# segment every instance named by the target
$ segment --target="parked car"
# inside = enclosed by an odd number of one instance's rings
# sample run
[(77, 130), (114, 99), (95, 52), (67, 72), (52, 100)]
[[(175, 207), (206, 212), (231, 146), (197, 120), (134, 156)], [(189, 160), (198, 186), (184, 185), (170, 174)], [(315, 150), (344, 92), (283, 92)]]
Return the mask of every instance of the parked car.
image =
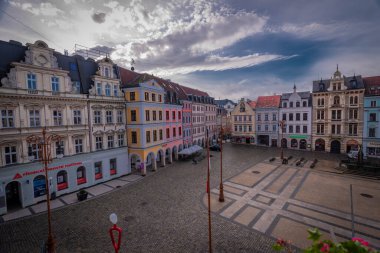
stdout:
[(357, 159), (358, 157), (358, 152), (360, 151), (356, 150), (352, 150), (348, 152), (347, 155), (349, 158), (353, 159)]
[(214, 144), (216, 145), (212, 145), (210, 148), (211, 151), (221, 151), (221, 149), (219, 145), (220, 144)]

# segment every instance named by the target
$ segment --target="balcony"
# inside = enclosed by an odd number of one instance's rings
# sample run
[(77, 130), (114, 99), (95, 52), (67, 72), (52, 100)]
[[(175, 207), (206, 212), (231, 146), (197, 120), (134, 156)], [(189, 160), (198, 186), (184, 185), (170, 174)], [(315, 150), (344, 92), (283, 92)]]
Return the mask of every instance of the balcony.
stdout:
[(32, 89), (28, 89), (28, 94), (38, 94), (38, 90)]

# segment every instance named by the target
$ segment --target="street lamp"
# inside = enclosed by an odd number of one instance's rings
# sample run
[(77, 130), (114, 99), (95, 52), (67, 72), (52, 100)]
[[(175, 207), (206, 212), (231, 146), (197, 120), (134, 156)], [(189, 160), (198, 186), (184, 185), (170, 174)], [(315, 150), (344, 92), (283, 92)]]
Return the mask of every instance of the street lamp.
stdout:
[(220, 178), (219, 195), (219, 202), (224, 202), (223, 182), (222, 171), (222, 165), (223, 155), (222, 157), (223, 151), (222, 145), (223, 141), (223, 131), (222, 122), (221, 120), (220, 137), (220, 153), (221, 151), (220, 160)]
[(285, 120), (281, 120), (279, 123), (279, 125), (281, 129), (281, 139), (280, 143), (281, 147), (281, 154), (280, 159), (282, 160), (284, 159), (283, 150), (283, 135), (284, 129), (286, 125), (285, 123), (287, 122)]
[[(38, 148), (38, 152), (42, 147), (42, 157), (38, 156), (40, 161), (44, 164), (45, 176), (46, 198), (47, 202), (48, 218), (48, 236), (47, 247), (48, 253), (55, 253), (55, 244), (54, 239), (52, 234), (51, 223), (51, 219), (50, 196), (50, 192), (48, 178), (48, 163), (52, 163), (51, 148), (51, 142), (61, 142), (62, 137), (56, 134), (52, 134), (48, 136), (46, 134), (46, 127), (42, 131), (42, 136), (32, 135), (27, 137), (26, 141), (30, 144), (35, 144)], [(59, 145), (57, 152), (62, 153), (63, 148)], [(29, 150), (29, 156), (33, 156), (32, 150)]]

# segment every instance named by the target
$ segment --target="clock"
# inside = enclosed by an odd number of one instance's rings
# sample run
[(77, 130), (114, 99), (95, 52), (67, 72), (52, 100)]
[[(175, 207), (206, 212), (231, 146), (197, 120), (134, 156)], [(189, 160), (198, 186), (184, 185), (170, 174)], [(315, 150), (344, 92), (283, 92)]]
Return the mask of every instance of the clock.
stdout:
[(42, 54), (38, 55), (35, 59), (36, 61), (39, 65), (44, 66), (48, 61), (46, 57), (43, 55)]

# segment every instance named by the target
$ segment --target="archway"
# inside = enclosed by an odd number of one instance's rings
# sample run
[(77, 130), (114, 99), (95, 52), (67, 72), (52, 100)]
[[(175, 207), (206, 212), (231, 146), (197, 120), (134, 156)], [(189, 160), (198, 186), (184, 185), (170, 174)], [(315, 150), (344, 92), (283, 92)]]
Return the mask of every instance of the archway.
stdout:
[(198, 139), (198, 141), (197, 145), (200, 146), (201, 146), (201, 139)]
[(139, 172), (141, 163), (141, 159), (139, 155), (135, 154), (130, 154), (130, 160), (131, 168), (131, 172)]
[(340, 153), (340, 149), (341, 145), (340, 141), (336, 140), (333, 140), (331, 143), (330, 148), (330, 152), (333, 153)]
[(315, 142), (315, 151), (325, 151), (325, 141), (322, 139), (317, 139)]
[(205, 139), (203, 137), (202, 139), (201, 145), (204, 149), (205, 145)]
[(299, 145), (300, 145), (299, 148), (302, 149), (306, 149), (307, 145), (307, 141), (305, 139), (301, 139)]
[(172, 153), (170, 148), (167, 148), (165, 154), (165, 159), (170, 165), (172, 162)]
[(359, 143), (355, 140), (349, 140), (348, 142), (347, 140), (346, 147), (346, 152), (348, 153), (352, 150), (359, 150)]
[(178, 150), (179, 152), (183, 150), (183, 144), (180, 144)]
[(174, 146), (172, 152), (172, 159), (177, 160), (178, 160), (178, 150), (176, 146)]
[(5, 189), (6, 193), (7, 210), (14, 210), (22, 208), (21, 201), (21, 193), (20, 195), (21, 189), (21, 185), (20, 183), (16, 181), (11, 181), (13, 182), (8, 183)]
[(287, 139), (285, 138), (284, 137), (281, 141), (281, 147), (283, 148), (287, 148)]
[(160, 149), (161, 150), (158, 150), (156, 158), (156, 162), (159, 164), (160, 164), (161, 167), (164, 167), (165, 165), (165, 160), (164, 151)]
[(146, 165), (146, 169), (151, 169), (153, 171), (157, 170), (156, 169), (156, 158), (154, 153), (152, 152), (150, 152), (147, 156), (145, 162)]
[(298, 148), (298, 143), (297, 139), (291, 139), (291, 148)]
[(46, 180), (44, 175), (38, 175), (33, 179), (33, 183), (34, 197), (35, 198), (42, 196), (46, 194)]

